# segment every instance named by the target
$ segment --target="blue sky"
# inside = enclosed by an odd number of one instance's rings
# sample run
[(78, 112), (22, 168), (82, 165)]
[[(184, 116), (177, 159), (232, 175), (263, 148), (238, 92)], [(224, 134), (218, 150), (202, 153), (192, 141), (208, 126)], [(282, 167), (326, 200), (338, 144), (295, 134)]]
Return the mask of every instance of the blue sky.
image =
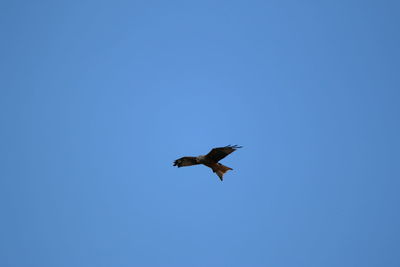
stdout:
[[(400, 68), (399, 5), (397, 1), (4, 1), (0, 5), (0, 28), (2, 33), (0, 71), (0, 209), (0, 265), (6, 267), (198, 266), (254, 266), (295, 267), (400, 266), (400, 216), (399, 211), (400, 137)], [(180, 156), (206, 154), (211, 148), (235, 143), (244, 147), (221, 161), (235, 170), (226, 174), (223, 182), (205, 166), (175, 169), (171, 163)]]

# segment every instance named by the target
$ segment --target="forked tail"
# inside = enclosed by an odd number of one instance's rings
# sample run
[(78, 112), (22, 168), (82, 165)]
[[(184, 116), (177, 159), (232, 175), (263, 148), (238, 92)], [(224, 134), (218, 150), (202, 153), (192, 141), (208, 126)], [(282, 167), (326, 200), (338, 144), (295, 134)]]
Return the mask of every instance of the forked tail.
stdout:
[(218, 166), (216, 171), (215, 171), (218, 176), (219, 177), (222, 182), (223, 180), (223, 176), (227, 171), (232, 170), (234, 169), (231, 168), (226, 166), (219, 163), (218, 162)]

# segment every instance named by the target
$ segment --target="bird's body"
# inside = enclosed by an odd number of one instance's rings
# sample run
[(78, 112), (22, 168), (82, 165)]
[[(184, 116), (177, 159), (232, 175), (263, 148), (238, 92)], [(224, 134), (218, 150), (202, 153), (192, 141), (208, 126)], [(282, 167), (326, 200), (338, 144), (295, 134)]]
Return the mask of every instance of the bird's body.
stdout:
[(223, 175), (228, 171), (233, 169), (217, 162), (222, 159), (237, 149), (242, 147), (236, 145), (234, 146), (229, 145), (229, 146), (214, 148), (206, 155), (202, 155), (195, 157), (183, 157), (174, 161), (174, 166), (181, 167), (190, 166), (195, 165), (202, 164), (212, 169), (213, 172), (217, 174), (221, 181), (223, 180)]

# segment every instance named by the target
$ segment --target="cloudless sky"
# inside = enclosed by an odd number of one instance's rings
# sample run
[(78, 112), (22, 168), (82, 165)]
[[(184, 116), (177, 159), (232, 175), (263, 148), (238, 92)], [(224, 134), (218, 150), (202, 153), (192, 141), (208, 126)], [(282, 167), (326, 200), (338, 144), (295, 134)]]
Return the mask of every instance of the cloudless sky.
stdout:
[[(149, 1), (1, 1), (0, 9), (0, 267), (73, 267), (252, 266), (295, 267), (400, 266), (400, 140), (400, 35), (399, 1)], [(221, 161), (234, 169), (226, 174), (223, 182), (204, 165), (177, 169), (171, 163), (179, 157), (206, 154), (211, 148), (235, 143), (244, 147)]]

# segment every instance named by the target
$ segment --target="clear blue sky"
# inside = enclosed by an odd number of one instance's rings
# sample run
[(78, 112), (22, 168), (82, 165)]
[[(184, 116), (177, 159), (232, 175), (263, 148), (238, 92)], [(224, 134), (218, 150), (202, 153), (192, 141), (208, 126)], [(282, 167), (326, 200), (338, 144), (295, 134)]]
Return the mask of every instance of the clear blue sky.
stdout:
[[(162, 267), (166, 266), (231, 267), (251, 266), (300, 267), (400, 266), (400, 128), (399, 124), (400, 110), (400, 5), (398, 1), (287, 1), (2, 1), (0, 5), (0, 69), (0, 267)], [(206, 167), (174, 168), (171, 163), (180, 156), (206, 154), (212, 147), (235, 144), (244, 146), (221, 162), (235, 170), (226, 174), (224, 183)]]

